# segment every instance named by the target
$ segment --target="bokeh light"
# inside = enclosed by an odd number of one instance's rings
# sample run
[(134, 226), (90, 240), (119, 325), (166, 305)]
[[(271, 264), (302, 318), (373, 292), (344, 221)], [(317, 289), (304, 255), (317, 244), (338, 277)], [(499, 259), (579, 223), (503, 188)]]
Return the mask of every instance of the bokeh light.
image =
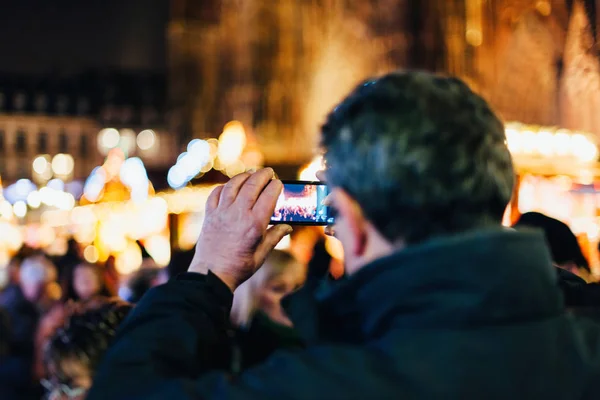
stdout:
[(51, 168), (51, 166), (50, 157), (46, 155), (40, 155), (35, 158), (32, 164), (33, 170), (35, 173), (42, 176), (47, 175), (47, 173)]
[(222, 133), (219, 138), (218, 157), (221, 162), (226, 165), (233, 163), (241, 156), (246, 145), (246, 134), (243, 125), (237, 121), (232, 121), (226, 125)]
[(52, 169), (55, 174), (61, 176), (68, 176), (72, 174), (74, 169), (74, 160), (72, 156), (68, 154), (57, 154), (52, 161)]
[(98, 148), (102, 154), (106, 155), (112, 149), (118, 146), (120, 141), (120, 135), (119, 131), (113, 128), (108, 128), (100, 131), (98, 135)]
[(140, 149), (144, 151), (149, 150), (155, 146), (156, 142), (156, 133), (152, 130), (148, 129), (140, 132), (137, 137), (137, 144)]
[(83, 255), (85, 260), (90, 263), (97, 263), (99, 260), (99, 253), (96, 247), (92, 245), (88, 245), (84, 250)]
[(28, 209), (27, 208), (27, 204), (23, 201), (17, 201), (13, 206), (13, 211), (15, 216), (19, 218), (24, 218), (27, 214)]
[(41, 196), (39, 192), (37, 191), (33, 191), (28, 195), (27, 199), (27, 203), (32, 209), (36, 209), (40, 207), (41, 203)]

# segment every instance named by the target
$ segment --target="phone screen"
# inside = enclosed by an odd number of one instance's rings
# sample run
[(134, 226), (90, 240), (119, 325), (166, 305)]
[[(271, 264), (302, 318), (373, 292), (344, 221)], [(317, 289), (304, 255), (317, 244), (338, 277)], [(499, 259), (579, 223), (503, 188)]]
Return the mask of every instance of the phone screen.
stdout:
[(284, 223), (296, 225), (328, 225), (334, 223), (334, 218), (330, 215), (328, 206), (323, 203), (329, 193), (326, 184), (318, 182), (284, 181), (284, 188), (277, 202), (274, 214), (271, 219), (272, 224)]

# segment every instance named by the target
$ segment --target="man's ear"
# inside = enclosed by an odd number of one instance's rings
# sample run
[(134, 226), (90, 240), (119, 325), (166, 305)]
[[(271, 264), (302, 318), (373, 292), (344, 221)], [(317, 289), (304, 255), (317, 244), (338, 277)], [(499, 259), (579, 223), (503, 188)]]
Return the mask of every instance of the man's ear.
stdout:
[(367, 240), (368, 222), (365, 218), (357, 202), (346, 192), (342, 189), (336, 189), (334, 196), (334, 207), (337, 209), (338, 215), (344, 222), (344, 226), (347, 231), (346, 234), (349, 241), (350, 249), (354, 256), (359, 257), (363, 256), (366, 250)]

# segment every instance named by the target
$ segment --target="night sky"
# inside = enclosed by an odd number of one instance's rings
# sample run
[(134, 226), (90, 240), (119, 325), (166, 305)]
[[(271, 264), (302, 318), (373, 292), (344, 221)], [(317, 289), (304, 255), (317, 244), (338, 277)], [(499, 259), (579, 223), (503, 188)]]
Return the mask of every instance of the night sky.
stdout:
[(47, 72), (76, 73), (83, 70), (116, 68), (121, 69), (163, 71), (166, 67), (166, 54), (165, 35), (168, 18), (168, 0), (0, 0), (0, 73), (42, 74)]

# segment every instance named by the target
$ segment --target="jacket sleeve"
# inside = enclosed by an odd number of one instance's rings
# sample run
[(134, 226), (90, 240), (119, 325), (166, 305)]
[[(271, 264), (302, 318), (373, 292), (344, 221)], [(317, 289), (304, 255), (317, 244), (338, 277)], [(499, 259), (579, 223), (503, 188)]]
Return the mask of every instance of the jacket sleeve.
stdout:
[(121, 396), (124, 390), (134, 393), (151, 382), (156, 382), (176, 377), (181, 378), (192, 379), (209, 370), (226, 370), (228, 366), (228, 319), (233, 296), (229, 289), (214, 274), (205, 275), (186, 273), (164, 285), (151, 289), (132, 312), (121, 327), (113, 344), (103, 360), (94, 378), (94, 386), (89, 395), (88, 399), (127, 398)]
[(358, 370), (365, 360), (359, 355), (333, 349), (326, 349), (298, 352), (283, 352), (270, 357), (267, 362), (258, 367), (250, 369), (234, 379), (223, 367), (224, 363), (219, 362), (221, 341), (226, 335), (227, 319), (232, 296), (226, 286), (213, 275), (198, 275), (190, 279), (189, 273), (187, 279), (181, 279), (153, 289), (146, 295), (125, 323), (94, 377), (94, 385), (88, 395), (87, 400), (152, 399), (249, 399), (314, 398), (315, 390), (323, 389), (322, 385), (296, 385), (300, 376), (304, 382), (324, 381), (329, 386), (341, 388), (340, 379), (346, 387), (351, 388), (346, 375), (321, 365), (336, 360), (337, 365), (354, 365)]

